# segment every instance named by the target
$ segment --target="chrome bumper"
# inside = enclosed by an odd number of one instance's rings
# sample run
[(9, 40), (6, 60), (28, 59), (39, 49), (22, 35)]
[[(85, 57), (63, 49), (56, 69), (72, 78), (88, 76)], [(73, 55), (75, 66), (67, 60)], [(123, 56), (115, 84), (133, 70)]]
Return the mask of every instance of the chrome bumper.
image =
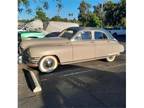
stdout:
[(41, 58), (37, 57), (28, 58), (26, 59), (25, 57), (25, 60), (23, 56), (22, 62), (27, 65), (31, 67), (37, 67), (38, 65), (39, 59)]

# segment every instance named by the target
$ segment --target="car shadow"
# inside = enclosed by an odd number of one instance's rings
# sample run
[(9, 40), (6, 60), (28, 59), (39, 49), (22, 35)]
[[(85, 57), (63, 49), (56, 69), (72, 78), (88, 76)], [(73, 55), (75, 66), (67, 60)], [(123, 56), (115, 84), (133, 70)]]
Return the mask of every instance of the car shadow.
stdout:
[(33, 82), (32, 76), (31, 76), (29, 71), (25, 69), (23, 69), (24, 74), (26, 82), (27, 85), (30, 90), (32, 91), (35, 87), (34, 80)]
[(66, 65), (64, 66), (60, 66), (54, 73), (44, 74), (40, 73), (39, 76), (41, 83), (42, 89), (41, 98), (43, 102), (43, 104), (42, 108), (125, 108), (126, 106), (125, 101), (127, 100), (125, 99), (126, 89), (125, 72), (114, 73), (114, 72), (98, 70), (99, 69), (93, 69), (75, 65)]

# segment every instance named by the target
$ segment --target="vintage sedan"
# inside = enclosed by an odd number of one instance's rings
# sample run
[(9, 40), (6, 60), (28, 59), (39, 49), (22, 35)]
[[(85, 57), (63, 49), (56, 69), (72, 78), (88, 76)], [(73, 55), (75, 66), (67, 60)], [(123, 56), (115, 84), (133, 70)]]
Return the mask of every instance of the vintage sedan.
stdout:
[(46, 38), (40, 39), (26, 40), (21, 43), (21, 48), (24, 50), (23, 55), (23, 63), (24, 63), (31, 67), (38, 67), (41, 72), (45, 72), (48, 73), (54, 71), (57, 67), (58, 65), (62, 65), (75, 63), (93, 60), (100, 59), (105, 59), (109, 62), (111, 62), (115, 60), (116, 56), (120, 55), (120, 53), (124, 51), (124, 48), (110, 33), (103, 29), (92, 28), (72, 27), (67, 29), (66, 29), (61, 32), (58, 37)]

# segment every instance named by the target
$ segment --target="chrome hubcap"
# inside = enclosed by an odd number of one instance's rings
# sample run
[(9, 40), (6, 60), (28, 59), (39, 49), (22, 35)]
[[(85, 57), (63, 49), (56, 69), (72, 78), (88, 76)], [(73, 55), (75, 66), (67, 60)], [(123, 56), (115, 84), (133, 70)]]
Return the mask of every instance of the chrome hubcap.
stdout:
[(114, 59), (114, 56), (110, 56), (109, 58), (110, 60)]
[(52, 59), (48, 59), (46, 60), (45, 60), (44, 64), (44, 68), (47, 69), (52, 69), (54, 65), (54, 60)]
[(51, 59), (48, 59), (47, 62), (47, 66), (50, 67), (52, 66), (53, 62)]

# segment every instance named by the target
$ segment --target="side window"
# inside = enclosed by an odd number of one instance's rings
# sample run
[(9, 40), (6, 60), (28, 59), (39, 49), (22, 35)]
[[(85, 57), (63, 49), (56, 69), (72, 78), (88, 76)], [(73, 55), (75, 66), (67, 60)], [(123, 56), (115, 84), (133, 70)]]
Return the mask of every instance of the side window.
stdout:
[(90, 31), (84, 31), (80, 33), (79, 34), (79, 35), (75, 37), (75, 40), (91, 40), (92, 39), (92, 35)]
[(96, 32), (95, 31), (94, 36), (96, 40), (99, 39), (107, 39), (107, 37), (104, 33), (100, 32)]
[(81, 39), (84, 40), (91, 40), (92, 39), (92, 35), (90, 31), (85, 31), (81, 33)]
[(70, 30), (65, 30), (61, 36), (61, 37), (70, 39), (74, 34), (74, 31)]

